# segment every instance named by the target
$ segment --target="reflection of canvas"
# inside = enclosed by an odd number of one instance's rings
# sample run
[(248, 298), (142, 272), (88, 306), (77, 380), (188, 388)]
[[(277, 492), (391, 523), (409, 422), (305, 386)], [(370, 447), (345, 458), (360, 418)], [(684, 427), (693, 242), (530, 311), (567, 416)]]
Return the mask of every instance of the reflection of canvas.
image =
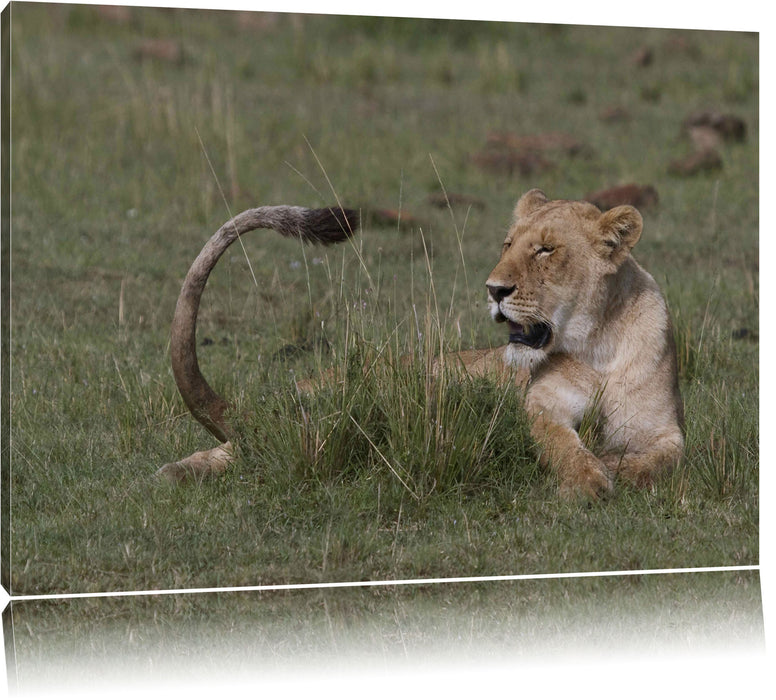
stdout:
[[(108, 684), (124, 689), (155, 685), (164, 680), (218, 687), (225, 683), (261, 684), (280, 682), (290, 687), (304, 675), (335, 682), (360, 673), (441, 673), (506, 671), (529, 676), (532, 667), (607, 663), (612, 671), (637, 659), (689, 660), (702, 654), (724, 653), (731, 664), (740, 655), (762, 651), (763, 636), (758, 577), (754, 572), (716, 572), (691, 574), (451, 584), (263, 592), (73, 600), (63, 603), (17, 603), (4, 618), (4, 628), (16, 630), (13, 680), (21, 694)], [(567, 687), (551, 674), (546, 687)]]

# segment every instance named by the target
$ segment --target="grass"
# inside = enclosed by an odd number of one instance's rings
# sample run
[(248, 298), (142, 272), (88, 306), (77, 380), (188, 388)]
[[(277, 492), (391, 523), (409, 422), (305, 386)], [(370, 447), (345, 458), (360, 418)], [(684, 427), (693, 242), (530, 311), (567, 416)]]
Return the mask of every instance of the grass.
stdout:
[[(758, 116), (757, 37), (735, 33), (278, 16), (265, 27), (243, 27), (236, 14), (135, 8), (128, 23), (108, 22), (92, 7), (13, 5), (12, 383), (11, 543), (4, 575), (13, 595), (215, 586), (756, 564), (758, 560)], [(588, 508), (558, 501), (552, 479), (535, 464), (517, 397), (451, 371), (437, 388), (423, 381), (425, 363), (442, 350), (501, 344), (503, 330), (487, 319), (482, 282), (496, 259), (515, 199), (536, 185), (554, 198), (574, 198), (624, 180), (654, 185), (660, 205), (645, 212), (645, 232), (635, 254), (665, 289), (676, 323), (689, 437), (682, 467), (651, 494), (623, 489), (609, 502)], [(223, 478), (180, 490), (154, 480), (157, 467), (214, 443), (186, 412), (174, 386), (168, 360), (169, 324), (183, 275), (208, 236), (231, 214), (261, 204), (329, 205), (336, 196), (347, 206), (401, 209), (403, 225), (368, 224), (353, 244), (322, 252), (257, 232), (229, 251), (212, 276), (200, 318), (200, 361), (210, 382), (241, 408), (254, 409), (237, 464)], [(556, 167), (530, 175), (500, 175), (478, 169), (470, 158), (496, 129), (522, 134), (562, 130), (588, 145), (584, 157), (553, 156)], [(723, 169), (683, 179), (668, 174), (667, 163), (690, 150), (680, 130), (686, 114), (706, 106), (740, 115), (747, 123), (746, 142), (722, 144)], [(306, 400), (293, 393), (291, 379), (331, 365), (351, 380)], [(183, 62), (135, 57), (147, 37), (180, 42)], [(485, 207), (435, 209), (426, 198), (443, 190), (479, 198)], [(612, 125), (598, 119), (602, 107), (625, 106), (632, 119)], [(655, 49), (654, 65), (639, 68), (628, 59), (639, 45)], [(361, 360), (379, 355), (387, 361), (364, 375)]]

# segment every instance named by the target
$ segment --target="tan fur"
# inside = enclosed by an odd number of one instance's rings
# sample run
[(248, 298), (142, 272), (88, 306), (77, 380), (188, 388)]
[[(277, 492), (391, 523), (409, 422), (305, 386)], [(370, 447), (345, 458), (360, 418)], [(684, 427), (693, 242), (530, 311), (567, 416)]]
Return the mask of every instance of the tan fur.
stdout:
[[(557, 474), (561, 494), (596, 498), (611, 491), (616, 477), (643, 488), (677, 464), (683, 451), (683, 408), (679, 391), (672, 328), (666, 304), (656, 282), (630, 255), (641, 234), (643, 223), (639, 212), (631, 206), (619, 206), (604, 213), (587, 202), (549, 201), (540, 190), (531, 190), (518, 201), (500, 259), (488, 278), (489, 308), (494, 321), (506, 323), (511, 342), (496, 349), (464, 351), (445, 358), (460, 364), (472, 375), (489, 375), (515, 382), (526, 390), (526, 410), (532, 422), (532, 434), (540, 450), (540, 459)], [(163, 467), (160, 474), (173, 481), (222, 472), (233, 459), (232, 442)], [(603, 442), (595, 455), (584, 445), (578, 431), (583, 419), (594, 408)], [(191, 410), (207, 426), (216, 412), (203, 405)], [(214, 434), (231, 437), (218, 414)], [(188, 406), (206, 393), (198, 388), (199, 393), (190, 392)], [(179, 354), (195, 353), (193, 342)], [(217, 396), (211, 400), (220, 409), (222, 400)], [(190, 309), (187, 327), (192, 326)], [(199, 376), (193, 384), (205, 382)]]
[[(654, 279), (634, 261), (630, 251), (641, 236), (642, 216), (631, 206), (620, 206), (604, 213), (586, 202), (548, 201), (540, 190), (531, 190), (519, 200), (500, 260), (488, 278), (490, 312), (495, 321), (519, 324), (524, 329), (546, 324), (550, 330), (549, 343), (537, 349), (515, 342), (492, 352), (520, 371), (527, 386), (526, 409), (532, 421), (532, 434), (541, 450), (541, 460), (557, 472), (561, 492), (571, 494), (580, 492), (594, 497), (611, 491), (616, 476), (642, 488), (676, 465), (683, 451), (683, 407), (679, 391), (673, 333), (665, 301)], [(604, 445), (596, 456), (580, 440), (578, 429), (586, 412), (593, 408), (597, 411)]]

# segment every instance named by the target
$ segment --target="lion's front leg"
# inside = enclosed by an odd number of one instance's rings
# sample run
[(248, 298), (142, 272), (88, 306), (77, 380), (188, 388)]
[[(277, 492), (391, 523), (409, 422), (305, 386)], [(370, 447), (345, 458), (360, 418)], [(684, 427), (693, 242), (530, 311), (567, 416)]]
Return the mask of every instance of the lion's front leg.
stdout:
[(595, 499), (608, 495), (612, 490), (612, 478), (605, 464), (589, 451), (583, 444), (578, 434), (572, 425), (549, 412), (543, 411), (536, 413), (529, 411), (532, 419), (531, 434), (540, 449), (539, 459), (541, 463), (556, 472), (559, 482), (559, 494), (566, 498), (573, 498), (580, 495)]
[(179, 483), (189, 480), (200, 481), (208, 476), (221, 474), (234, 459), (234, 451), (231, 442), (226, 442), (213, 449), (197, 452), (184, 459), (177, 462), (166, 464), (158, 470), (157, 475), (173, 483)]
[(612, 492), (612, 476), (606, 465), (584, 446), (577, 430), (591, 398), (595, 393), (596, 375), (568, 358), (559, 358), (540, 372), (529, 389), (526, 398), (526, 409), (532, 423), (531, 433), (540, 450), (539, 461), (557, 473), (560, 494), (565, 497), (580, 495), (596, 499)]

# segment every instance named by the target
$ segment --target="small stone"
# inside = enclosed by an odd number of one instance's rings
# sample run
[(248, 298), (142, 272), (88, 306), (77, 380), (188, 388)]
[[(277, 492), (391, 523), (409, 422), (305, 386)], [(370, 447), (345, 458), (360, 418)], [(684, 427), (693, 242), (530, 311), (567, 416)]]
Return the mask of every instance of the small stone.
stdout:
[(725, 114), (711, 110), (705, 110), (696, 112), (689, 115), (684, 122), (684, 128), (688, 130), (695, 127), (704, 127), (715, 131), (723, 140), (740, 142), (745, 140), (746, 136), (746, 125), (744, 120), (732, 114)]
[(697, 151), (682, 159), (674, 161), (668, 165), (668, 169), (670, 174), (681, 176), (691, 176), (703, 172), (721, 169), (723, 165), (721, 155), (714, 149), (709, 149), (702, 151)]
[(585, 200), (592, 203), (604, 211), (620, 205), (629, 205), (642, 209), (654, 206), (658, 203), (658, 193), (652, 185), (641, 185), (629, 183), (591, 193), (586, 196)]
[(506, 148), (500, 149), (488, 148), (472, 156), (472, 160), (476, 166), (485, 171), (501, 175), (510, 175), (519, 174), (523, 176), (528, 176), (551, 169), (554, 165), (540, 154), (528, 151), (522, 153), (514, 149)]
[(652, 48), (644, 46), (640, 48), (632, 55), (631, 60), (634, 65), (641, 67), (646, 67), (652, 64), (654, 59), (654, 54)]
[(457, 207), (470, 207), (480, 209), (485, 209), (485, 203), (482, 199), (469, 195), (458, 193), (435, 193), (428, 196), (427, 200), (429, 204), (438, 208)]
[(416, 217), (404, 211), (395, 209), (373, 208), (366, 208), (363, 215), (365, 221), (368, 225), (388, 227), (397, 227), (403, 230), (422, 227), (423, 223)]

